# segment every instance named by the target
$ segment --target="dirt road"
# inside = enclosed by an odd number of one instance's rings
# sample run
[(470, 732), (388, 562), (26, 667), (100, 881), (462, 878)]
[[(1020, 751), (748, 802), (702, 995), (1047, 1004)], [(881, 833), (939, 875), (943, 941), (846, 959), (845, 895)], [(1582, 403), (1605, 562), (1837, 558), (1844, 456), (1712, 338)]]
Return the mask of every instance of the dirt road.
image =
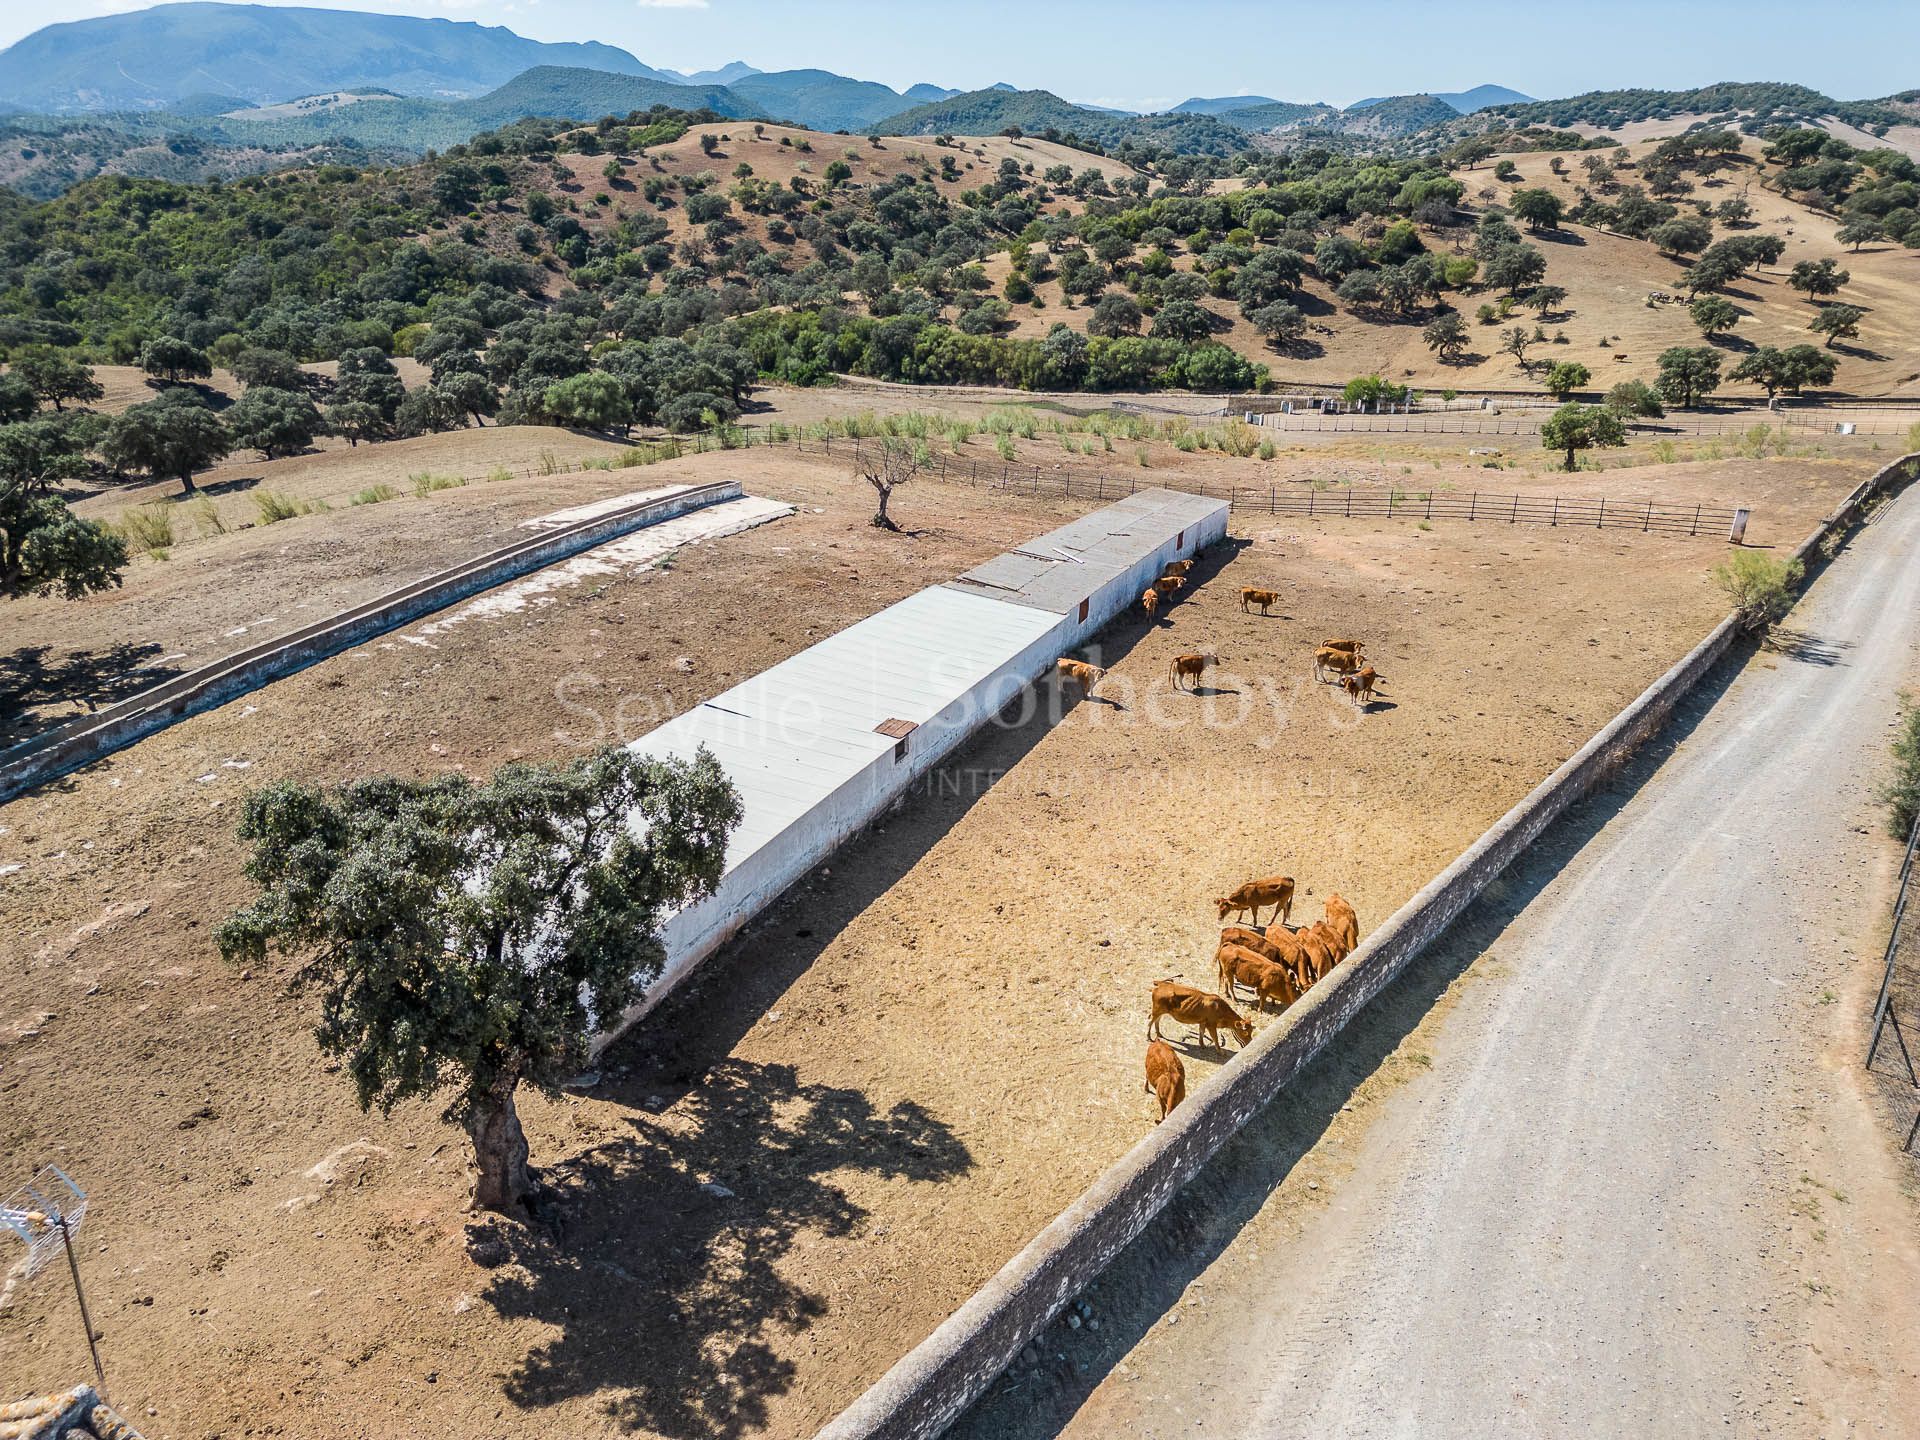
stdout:
[(1408, 981), (1414, 990), (1359, 1027), (1354, 1046), (1413, 1077), (1384, 1095), (1323, 1073), (1223, 1157), (1228, 1173), (1200, 1185), (1101, 1282), (1102, 1336), (1059, 1332), (961, 1426), (961, 1434), (1364, 1436), (1770, 1435), (1914, 1434), (1920, 1394), (1911, 1344), (1920, 1289), (1912, 1205), (1856, 1089), (1863, 964), (1884, 918), (1887, 849), (1868, 795), (1884, 760), (1896, 687), (1920, 662), (1920, 493), (1908, 492), (1835, 561), (1794, 614), (1786, 652), (1757, 656), (1682, 721), (1678, 743), (1575, 816)]

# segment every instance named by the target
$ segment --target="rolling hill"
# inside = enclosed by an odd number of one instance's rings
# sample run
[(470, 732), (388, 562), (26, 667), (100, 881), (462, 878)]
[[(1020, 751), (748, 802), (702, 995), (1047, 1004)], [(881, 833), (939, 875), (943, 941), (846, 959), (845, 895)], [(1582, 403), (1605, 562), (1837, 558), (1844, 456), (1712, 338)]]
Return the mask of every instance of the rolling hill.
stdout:
[(868, 133), (890, 135), (997, 134), (1012, 128), (1031, 134), (1060, 133), (1113, 149), (1132, 142), (1187, 154), (1231, 155), (1246, 147), (1245, 133), (1215, 117), (1185, 112), (1138, 116), (1077, 106), (1045, 90), (1017, 91), (997, 87), (963, 94), (910, 109), (868, 127)]
[(503, 28), (439, 19), (306, 8), (193, 2), (47, 26), (0, 52), (0, 97), (23, 109), (54, 113), (172, 109), (187, 98), (212, 93), (236, 102), (266, 102), (373, 85), (407, 95), (456, 98), (480, 95), (537, 66), (556, 65), (672, 82), (622, 49), (594, 42), (549, 44), (529, 40)]
[(876, 82), (861, 81), (815, 68), (744, 76), (728, 83), (732, 91), (768, 113), (820, 131), (860, 130), (918, 104), (939, 102), (959, 93), (929, 85), (918, 85), (904, 95)]
[[(1504, 86), (1484, 84), (1463, 92), (1427, 92), (1432, 98), (1442, 101), (1457, 113), (1468, 114), (1491, 106), (1533, 103), (1532, 97)], [(1346, 108), (1350, 112), (1376, 106), (1394, 97), (1374, 97), (1355, 102)]]

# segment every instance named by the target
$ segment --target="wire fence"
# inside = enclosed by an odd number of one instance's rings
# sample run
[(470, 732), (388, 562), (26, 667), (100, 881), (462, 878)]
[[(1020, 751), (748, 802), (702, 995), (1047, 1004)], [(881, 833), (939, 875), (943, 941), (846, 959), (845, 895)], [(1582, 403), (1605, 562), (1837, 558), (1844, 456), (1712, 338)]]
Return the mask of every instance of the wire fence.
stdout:
[[(1920, 901), (1914, 900), (1920, 884), (1916, 876), (1916, 851), (1920, 849), (1920, 819), (1916, 820), (1907, 844), (1896, 893), (1892, 924), (1884, 956), (1883, 975), (1875, 1002), (1866, 1068), (1880, 1080), (1898, 1086), (1903, 1074), (1917, 1111), (1905, 1137), (1902, 1149), (1911, 1153), (1920, 1124), (1920, 1073), (1916, 1069), (1907, 1034), (1920, 1019)], [(1890, 1037), (1889, 1050), (1900, 1062), (1896, 1069), (1889, 1061), (1876, 1071), (1875, 1060)]]
[[(1724, 536), (1733, 528), (1739, 507), (1666, 505), (1651, 500), (1407, 489), (1398, 487), (1216, 486), (1180, 477), (1172, 488), (1227, 501), (1232, 511), (1329, 518), (1375, 518), (1550, 525), (1690, 536)], [(1055, 498), (1106, 503), (1159, 483), (1134, 476), (1077, 476), (1012, 462), (984, 463), (971, 458), (940, 454), (912, 459), (914, 471), (944, 480), (1029, 498)], [(856, 468), (878, 460), (886, 441), (857, 438), (836, 443), (829, 437), (792, 440), (798, 452), (845, 456)]]

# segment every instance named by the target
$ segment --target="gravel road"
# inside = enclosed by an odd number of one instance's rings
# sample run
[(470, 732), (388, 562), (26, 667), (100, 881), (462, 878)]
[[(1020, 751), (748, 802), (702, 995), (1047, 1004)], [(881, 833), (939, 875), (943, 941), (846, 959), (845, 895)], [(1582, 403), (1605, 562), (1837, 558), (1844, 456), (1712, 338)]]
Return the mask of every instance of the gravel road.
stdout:
[(1009, 1381), (961, 1426), (961, 1434), (1342, 1436), (1920, 1435), (1914, 1211), (1853, 1081), (1864, 963), (1885, 913), (1887, 853), (1868, 794), (1884, 759), (1897, 688), (1920, 672), (1920, 488), (1889, 505), (1825, 572), (1792, 616), (1784, 651), (1758, 655), (1683, 718), (1679, 743), (1642, 763), (1632, 787), (1589, 803), (1441, 947), (1443, 1013), (1420, 1027), (1418, 1067), (1342, 1145), (1342, 1091), (1325, 1105), (1327, 1123), (1276, 1164), (1271, 1137), (1222, 1156), (1241, 1175), (1192, 1201), (1101, 1283), (1109, 1338)]

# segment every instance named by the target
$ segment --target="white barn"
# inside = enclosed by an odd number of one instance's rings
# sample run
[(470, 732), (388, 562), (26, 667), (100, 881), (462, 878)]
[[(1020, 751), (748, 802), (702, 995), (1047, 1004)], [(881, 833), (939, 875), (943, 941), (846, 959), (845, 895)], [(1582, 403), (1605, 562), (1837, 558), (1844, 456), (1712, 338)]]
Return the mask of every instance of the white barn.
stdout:
[(1137, 599), (1168, 561), (1192, 555), (1225, 535), (1229, 507), (1222, 501), (1158, 489), (1137, 493), (979, 565), (956, 580), (922, 590), (676, 717), (631, 745), (642, 755), (690, 758), (702, 744), (715, 756), (742, 796), (745, 816), (729, 843), (725, 872), (713, 896), (670, 917), (662, 929), (668, 961), (646, 998), (600, 1039), (603, 1045), (639, 1018), (730, 936), (823, 860), (1070, 651), (1089, 639)]

